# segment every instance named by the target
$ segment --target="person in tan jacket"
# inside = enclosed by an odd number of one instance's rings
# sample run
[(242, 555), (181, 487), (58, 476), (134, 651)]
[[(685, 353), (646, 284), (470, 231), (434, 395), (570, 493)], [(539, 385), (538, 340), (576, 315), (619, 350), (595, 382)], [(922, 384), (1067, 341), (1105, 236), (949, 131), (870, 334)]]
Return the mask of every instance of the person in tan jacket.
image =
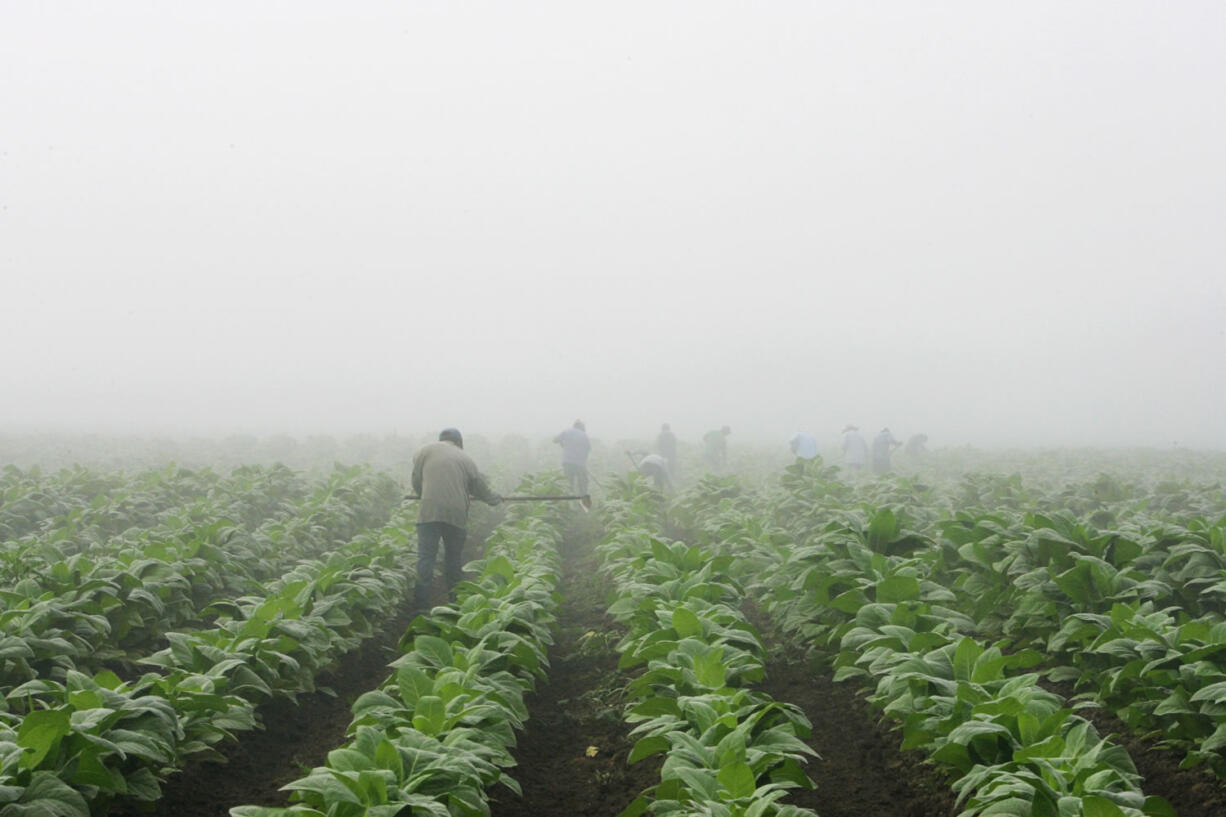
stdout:
[(413, 459), (412, 487), (420, 499), (418, 510), (418, 557), (415, 602), (419, 608), (426, 607), (440, 540), (444, 547), (443, 575), (449, 593), (461, 576), (461, 562), (471, 495), (490, 505), (498, 505), (503, 498), (491, 489), (472, 458), (463, 449), (462, 435), (456, 428), (447, 428), (440, 433), (438, 442), (427, 444), (418, 451)]

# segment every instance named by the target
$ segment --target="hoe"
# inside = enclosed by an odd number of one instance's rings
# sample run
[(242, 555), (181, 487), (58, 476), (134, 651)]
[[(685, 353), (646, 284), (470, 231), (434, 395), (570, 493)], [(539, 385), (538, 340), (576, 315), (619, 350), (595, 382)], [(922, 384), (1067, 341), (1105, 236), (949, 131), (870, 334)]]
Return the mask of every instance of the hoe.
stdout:
[[(578, 500), (583, 510), (586, 512), (590, 511), (592, 507), (592, 501), (589, 493), (584, 495), (521, 495), (505, 496), (501, 498), (505, 502), (530, 501), (561, 501)], [(414, 500), (420, 499), (419, 495), (406, 495), (405, 499)]]

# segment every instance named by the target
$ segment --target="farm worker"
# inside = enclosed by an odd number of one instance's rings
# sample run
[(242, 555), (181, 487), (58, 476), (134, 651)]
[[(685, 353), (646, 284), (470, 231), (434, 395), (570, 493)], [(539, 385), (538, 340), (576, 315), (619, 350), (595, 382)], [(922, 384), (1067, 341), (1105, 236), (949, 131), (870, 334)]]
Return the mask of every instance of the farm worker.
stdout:
[(842, 442), (842, 449), (844, 457), (844, 464), (851, 475), (857, 475), (864, 467), (867, 460), (868, 450), (866, 441), (856, 425), (849, 424), (843, 429)]
[(713, 468), (721, 468), (726, 464), (727, 452), (726, 438), (731, 432), (730, 427), (726, 425), (721, 428), (707, 432), (703, 438), (707, 462)]
[(925, 447), (928, 440), (928, 436), (922, 433), (913, 435), (908, 439), (904, 451), (909, 457), (918, 458), (924, 456), (927, 452)]
[(491, 489), (472, 458), (464, 451), (462, 434), (456, 428), (445, 428), (439, 435), (439, 441), (424, 445), (413, 458), (412, 488), (420, 498), (417, 523), (418, 543), (418, 557), (415, 602), (419, 608), (426, 606), (440, 541), (445, 545), (443, 575), (449, 593), (461, 577), (461, 562), (471, 495), (490, 505), (498, 505), (503, 498)]
[(897, 440), (886, 426), (879, 433), (874, 439), (872, 447), (872, 460), (874, 473), (884, 474), (889, 472), (891, 467), (891, 454), (893, 449), (902, 445), (901, 441)]
[(587, 496), (589, 492), (587, 462), (591, 449), (591, 444), (582, 421), (577, 419), (571, 427), (555, 436), (554, 441), (562, 447), (562, 465), (564, 474), (568, 480), (572, 494)]
[(656, 440), (657, 453), (666, 460), (670, 475), (675, 475), (677, 471), (677, 443), (676, 438), (668, 423), (664, 423)]
[(652, 478), (657, 489), (663, 492), (672, 492), (673, 484), (667, 460), (662, 456), (655, 454), (647, 454), (638, 461), (637, 466), (639, 472)]
[(811, 434), (803, 432), (798, 432), (792, 436), (789, 442), (790, 449), (794, 455), (803, 460), (810, 460), (818, 457), (818, 450), (816, 438)]

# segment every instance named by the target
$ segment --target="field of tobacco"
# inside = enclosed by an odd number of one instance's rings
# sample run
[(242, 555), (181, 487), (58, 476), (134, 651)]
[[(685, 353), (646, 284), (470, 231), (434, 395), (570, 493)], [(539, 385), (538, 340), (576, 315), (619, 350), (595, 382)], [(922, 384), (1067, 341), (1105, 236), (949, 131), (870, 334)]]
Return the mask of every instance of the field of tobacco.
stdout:
[[(170, 467), (136, 474), (6, 469), (0, 487), (0, 817), (162, 814), (249, 817), (676, 815), (722, 817), (1034, 815), (1042, 817), (1226, 816), (1226, 493), (1219, 481), (1162, 479), (1145, 470), (1094, 475), (989, 472), (892, 476), (851, 481), (818, 460), (748, 477), (707, 477), (666, 498), (637, 476), (609, 478), (592, 516), (560, 505), (522, 503), (474, 524), (464, 582), (430, 609), (412, 609), (415, 508), (392, 477), (360, 466), (311, 475), (278, 466), (247, 466), (227, 474)], [(523, 493), (558, 493), (556, 476), (524, 480)]]

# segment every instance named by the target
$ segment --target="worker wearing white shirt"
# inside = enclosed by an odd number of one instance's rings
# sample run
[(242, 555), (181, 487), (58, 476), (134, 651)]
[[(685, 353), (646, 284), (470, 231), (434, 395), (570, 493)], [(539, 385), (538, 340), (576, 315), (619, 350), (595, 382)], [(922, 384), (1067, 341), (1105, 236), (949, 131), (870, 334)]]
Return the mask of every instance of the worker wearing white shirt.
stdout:
[(849, 424), (843, 429), (842, 447), (845, 465), (852, 476), (860, 473), (866, 465), (868, 457), (868, 448), (867, 443), (857, 426)]
[(811, 434), (804, 432), (798, 432), (792, 436), (789, 442), (790, 449), (794, 455), (803, 460), (810, 460), (818, 457), (818, 450), (816, 438)]
[(656, 488), (663, 492), (672, 492), (673, 485), (667, 461), (662, 456), (655, 454), (647, 454), (637, 461), (637, 469), (645, 475), (653, 478)]

